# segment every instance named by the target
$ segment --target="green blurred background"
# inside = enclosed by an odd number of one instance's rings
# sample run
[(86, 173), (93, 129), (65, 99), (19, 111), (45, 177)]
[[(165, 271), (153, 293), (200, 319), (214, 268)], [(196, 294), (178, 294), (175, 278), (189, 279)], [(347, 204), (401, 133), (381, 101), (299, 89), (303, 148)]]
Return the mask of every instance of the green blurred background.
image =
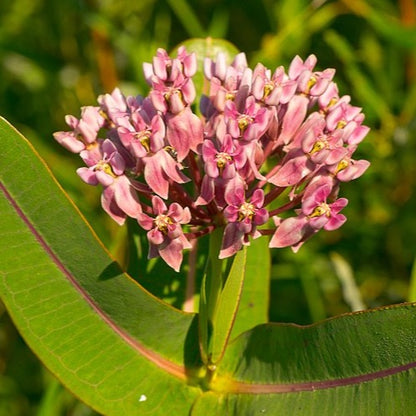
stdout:
[[(28, 137), (105, 243), (123, 265), (126, 261), (126, 228), (120, 228), (104, 215), (99, 205), (99, 190), (83, 185), (74, 170), (81, 165), (78, 158), (60, 148), (51, 137), (54, 131), (66, 129), (63, 117), (67, 114), (78, 116), (80, 106), (96, 104), (96, 96), (119, 86), (125, 94), (146, 94), (147, 88), (142, 75), (142, 62), (149, 62), (159, 46), (169, 50), (188, 38), (209, 36), (229, 40), (246, 53), (251, 67), (260, 62), (273, 69), (279, 65), (287, 66), (296, 53), (304, 58), (312, 52), (318, 56), (318, 69), (334, 67), (341, 94), (352, 95), (352, 104), (363, 107), (367, 123), (372, 130), (358, 151), (359, 157), (371, 160), (372, 166), (362, 178), (342, 186), (341, 195), (351, 200), (345, 212), (349, 219), (341, 230), (317, 235), (295, 255), (289, 249), (273, 251), (270, 320), (306, 324), (334, 315), (367, 307), (374, 307), (416, 299), (416, 271), (412, 271), (416, 250), (416, 0), (347, 0), (343, 1), (307, 0), (227, 0), (144, 0), (138, 1), (116, 0), (15, 0), (9, 3), (4, 0), (0, 2), (0, 113)], [(96, 415), (89, 408), (79, 402), (50, 375), (27, 348), (0, 303), (0, 416), (21, 416)], [(183, 296), (178, 276), (171, 276), (155, 286), (144, 278), (143, 284), (165, 299), (180, 307)]]

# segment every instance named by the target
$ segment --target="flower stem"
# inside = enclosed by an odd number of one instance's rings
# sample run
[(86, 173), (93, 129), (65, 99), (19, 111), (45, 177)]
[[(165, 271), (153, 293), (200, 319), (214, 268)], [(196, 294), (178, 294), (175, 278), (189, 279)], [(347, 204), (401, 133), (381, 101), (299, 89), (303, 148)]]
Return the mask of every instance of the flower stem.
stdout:
[(183, 308), (184, 312), (190, 312), (190, 313), (194, 312), (194, 306), (195, 284), (196, 269), (197, 255), (197, 249), (198, 243), (197, 239), (191, 240), (192, 248), (189, 255), (189, 270), (187, 274), (185, 300)]
[(209, 368), (210, 360), (210, 343), (215, 313), (218, 302), (223, 286), (222, 263), (224, 262), (218, 258), (222, 240), (223, 231), (223, 227), (219, 227), (212, 232), (210, 236), (208, 257), (206, 269), (202, 284), (201, 291), (199, 317), (200, 347), (202, 360)]
[(223, 260), (220, 260), (218, 257), (222, 241), (223, 229), (220, 227), (213, 232), (210, 237), (209, 248), (209, 254), (210, 272), (208, 275), (207, 283), (208, 293), (208, 317), (211, 318), (214, 316), (218, 298), (221, 292), (223, 284), (222, 267)]

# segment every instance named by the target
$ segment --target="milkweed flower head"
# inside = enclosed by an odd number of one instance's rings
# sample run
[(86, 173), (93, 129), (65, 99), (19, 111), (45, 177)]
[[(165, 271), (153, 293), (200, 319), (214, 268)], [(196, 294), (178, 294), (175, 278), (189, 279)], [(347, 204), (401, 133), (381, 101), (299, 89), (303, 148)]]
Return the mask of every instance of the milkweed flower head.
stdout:
[[(159, 49), (152, 62), (144, 64), (145, 78), (150, 87), (148, 97), (125, 97), (119, 89), (99, 97), (97, 106), (82, 107), (80, 119), (68, 114), (65, 120), (71, 130), (54, 133), (55, 139), (69, 151), (79, 154), (86, 166), (76, 171), (84, 183), (102, 186), (101, 204), (105, 211), (121, 226), (128, 216), (136, 219), (139, 226), (148, 232), (149, 258), (160, 257), (177, 272), (180, 268), (184, 249), (191, 248), (194, 240), (219, 228), (224, 231), (219, 258), (231, 257), (252, 239), (271, 234), (270, 244), (271, 248), (290, 247), (295, 251), (309, 238), (321, 229), (330, 231), (339, 228), (347, 219), (340, 212), (349, 202), (344, 198), (338, 198), (340, 183), (359, 178), (369, 166), (369, 161), (353, 159), (353, 154), (368, 132), (361, 108), (350, 105), (350, 96), (340, 96), (335, 82), (333, 69), (316, 70), (317, 58), (312, 54), (304, 61), (297, 55), (292, 61), (287, 72), (281, 65), (273, 71), (258, 63), (254, 70), (249, 68), (244, 53), (239, 53), (229, 65), (224, 54), (219, 53), (215, 60), (204, 58), (204, 73), (208, 87), (197, 104), (193, 77), (197, 70), (196, 56), (181, 46), (173, 59), (164, 49)], [(198, 104), (201, 116), (195, 115)]]

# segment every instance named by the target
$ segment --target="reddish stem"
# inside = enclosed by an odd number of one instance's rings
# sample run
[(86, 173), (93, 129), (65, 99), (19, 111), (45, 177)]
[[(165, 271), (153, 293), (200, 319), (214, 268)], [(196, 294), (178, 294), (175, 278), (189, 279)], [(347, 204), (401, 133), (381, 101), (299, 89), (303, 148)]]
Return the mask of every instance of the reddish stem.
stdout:
[(277, 187), (273, 189), (269, 192), (269, 193), (265, 195), (265, 199), (264, 206), (266, 206), (281, 194), (286, 188), (281, 187)]

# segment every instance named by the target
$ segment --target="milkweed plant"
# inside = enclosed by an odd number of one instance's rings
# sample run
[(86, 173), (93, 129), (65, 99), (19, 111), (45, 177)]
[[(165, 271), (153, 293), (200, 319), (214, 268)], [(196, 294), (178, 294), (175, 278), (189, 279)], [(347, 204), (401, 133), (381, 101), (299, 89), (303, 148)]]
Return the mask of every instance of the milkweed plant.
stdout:
[[(67, 130), (54, 133), (55, 140), (69, 151), (79, 155), (84, 165), (75, 171), (86, 184), (101, 187), (101, 208), (120, 226), (128, 220), (148, 243), (147, 259), (159, 258), (177, 272), (183, 271), (184, 251), (207, 263), (197, 284), (198, 313), (181, 311), (156, 298), (121, 270), (53, 179), (32, 148), (4, 120), (0, 122), (0, 135), (5, 142), (0, 185), (0, 251), (5, 257), (0, 266), (0, 295), (25, 338), (50, 369), (76, 394), (101, 413), (109, 416), (164, 415), (168, 412), (180, 416), (281, 414), (314, 415), (411, 415), (414, 408), (414, 361), (416, 317), (412, 303), (365, 312), (347, 314), (308, 326), (268, 323), (267, 298), (253, 293), (268, 286), (269, 249), (290, 248), (295, 252), (320, 230), (333, 231), (344, 225), (347, 199), (339, 195), (343, 183), (359, 178), (371, 164), (353, 155), (369, 131), (360, 108), (351, 104), (350, 96), (340, 94), (332, 69), (316, 70), (317, 56), (294, 57), (288, 68), (249, 67), (244, 52), (231, 57), (227, 48), (199, 57), (186, 42), (172, 55), (159, 48), (151, 63), (143, 63), (144, 76), (150, 88), (147, 96), (125, 96), (119, 88), (98, 97), (98, 105), (82, 107), (80, 117), (66, 115)], [(35, 168), (45, 189), (26, 180)], [(247, 292), (251, 296), (243, 309), (241, 300)], [(203, 236), (208, 245), (195, 243)]]

